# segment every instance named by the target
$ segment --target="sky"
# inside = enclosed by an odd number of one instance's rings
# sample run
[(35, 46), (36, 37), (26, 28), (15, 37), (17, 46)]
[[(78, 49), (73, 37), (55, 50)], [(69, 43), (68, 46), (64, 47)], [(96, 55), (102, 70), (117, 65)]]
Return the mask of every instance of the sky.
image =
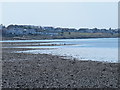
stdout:
[(13, 24), (32, 25), (49, 26), (58, 27), (77, 28), (116, 28), (118, 27), (118, 3), (116, 2), (6, 2), (2, 3), (2, 24), (7, 26), (8, 25)]

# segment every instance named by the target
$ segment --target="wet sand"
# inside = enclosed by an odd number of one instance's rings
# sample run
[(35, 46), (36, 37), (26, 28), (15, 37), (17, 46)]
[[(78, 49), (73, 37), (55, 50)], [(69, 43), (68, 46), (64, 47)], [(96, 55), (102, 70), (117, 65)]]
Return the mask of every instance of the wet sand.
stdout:
[(5, 88), (117, 88), (118, 86), (118, 64), (116, 63), (106, 63), (94, 61), (81, 61), (75, 60), (65, 59), (61, 57), (57, 56), (42, 54), (34, 54), (16, 53), (12, 53), (12, 51), (24, 50), (28, 50), (26, 49), (20, 49), (3, 48), (2, 59), (3, 64), (2, 69), (2, 87)]

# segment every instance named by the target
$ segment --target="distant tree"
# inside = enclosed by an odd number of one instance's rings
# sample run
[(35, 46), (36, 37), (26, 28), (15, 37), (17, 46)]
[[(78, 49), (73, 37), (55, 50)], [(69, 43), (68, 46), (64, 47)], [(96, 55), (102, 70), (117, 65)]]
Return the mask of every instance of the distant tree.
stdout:
[(99, 30), (97, 28), (93, 28), (93, 30)]
[(112, 30), (110, 27), (109, 30)]
[(62, 30), (61, 35), (62, 37), (64, 33), (64, 32)]
[(69, 36), (71, 33), (72, 32), (69, 32)]

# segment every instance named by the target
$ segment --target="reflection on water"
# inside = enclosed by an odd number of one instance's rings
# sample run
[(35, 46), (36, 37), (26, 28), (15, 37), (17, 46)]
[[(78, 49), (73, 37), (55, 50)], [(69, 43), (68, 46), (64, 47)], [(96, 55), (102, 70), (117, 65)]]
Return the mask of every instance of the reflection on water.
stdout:
[[(51, 54), (55, 55), (66, 56), (74, 58), (77, 58), (79, 60), (91, 60), (98, 61), (113, 62), (117, 62), (118, 60), (118, 39), (116, 38), (100, 38), (96, 39), (62, 39), (46, 40), (22, 40), (2, 41), (5, 42), (32, 42), (30, 43), (25, 43), (21, 44), (21, 43), (17, 45), (27, 45), (25, 46), (15, 46), (11, 47), (12, 48), (55, 48), (57, 49), (40, 50), (30, 50), (22, 51), (18, 51), (18, 53), (25, 52), (23, 53), (28, 53), (39, 54), (37, 53), (44, 54)], [(6, 48), (10, 48), (10, 47), (3, 47)], [(39, 45), (43, 45), (44, 46), (39, 46)], [(44, 43), (45, 42), (47, 43)], [(54, 44), (56, 45), (53, 45)], [(28, 45), (30, 46), (27, 46)], [(35, 46), (32, 46), (33, 45)]]

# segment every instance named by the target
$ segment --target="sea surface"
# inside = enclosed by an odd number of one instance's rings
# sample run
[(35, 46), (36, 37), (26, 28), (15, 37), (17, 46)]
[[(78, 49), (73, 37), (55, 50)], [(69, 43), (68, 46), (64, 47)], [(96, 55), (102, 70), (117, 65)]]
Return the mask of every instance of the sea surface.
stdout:
[[(36, 48), (36, 50), (29, 50), (21, 51), (17, 51), (17, 53), (24, 53), (41, 54), (49, 54), (61, 56), (65, 58), (75, 59), (80, 60), (88, 60), (97, 61), (106, 62), (117, 63), (118, 61), (118, 38), (93, 38), (89, 39), (61, 39), (45, 40), (10, 40), (0, 41), (1, 42), (17, 42), (15, 43), (20, 42), (34, 42), (33, 44), (27, 43), (25, 43), (26, 46), (22, 47), (24, 46), (8, 47), (3, 47), (6, 48)], [(20, 46), (20, 44), (24, 45), (21, 43), (19, 43)], [(30, 46), (27, 46), (28, 44)], [(41, 45), (43, 46), (38, 46)]]

